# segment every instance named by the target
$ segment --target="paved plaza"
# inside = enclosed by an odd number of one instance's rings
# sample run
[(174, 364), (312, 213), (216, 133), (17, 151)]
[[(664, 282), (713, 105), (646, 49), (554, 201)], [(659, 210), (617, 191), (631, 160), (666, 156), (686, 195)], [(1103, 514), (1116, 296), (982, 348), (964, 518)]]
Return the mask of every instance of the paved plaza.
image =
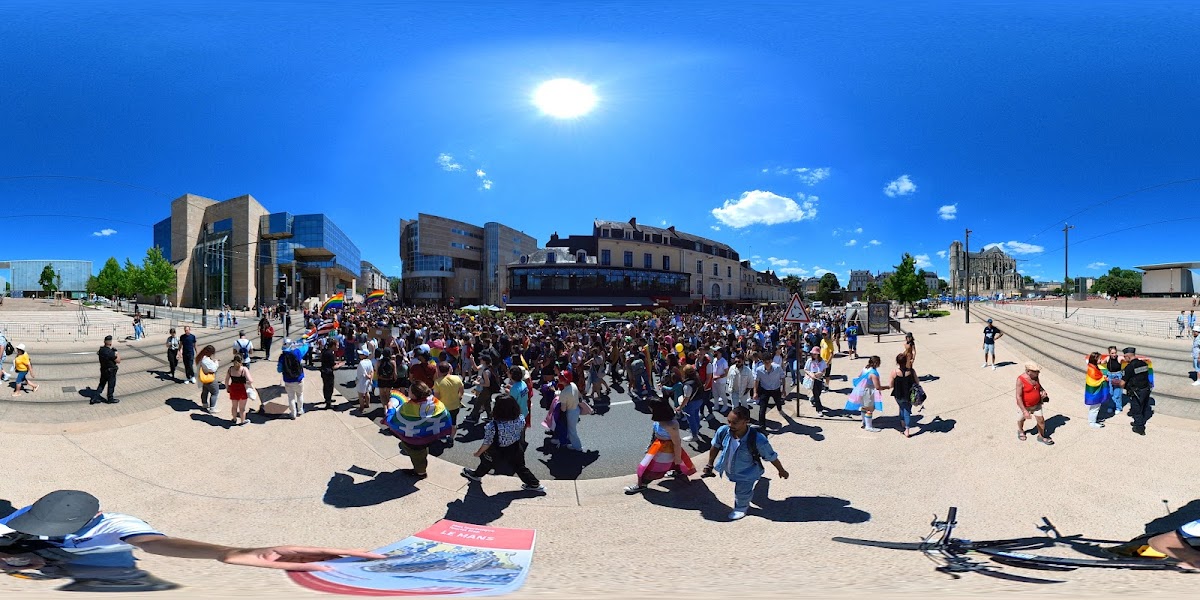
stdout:
[[(908, 440), (899, 433), (895, 404), (889, 399), (877, 433), (865, 432), (851, 416), (818, 417), (805, 401), (769, 416), (786, 427), (770, 439), (792, 477), (779, 481), (772, 468), (759, 483), (748, 519), (727, 523), (733, 485), (722, 479), (656, 482), (642, 495), (622, 494), (649, 439), (650, 421), (628, 397), (614, 396), (606, 413), (581, 419), (580, 436), (597, 457), (586, 464), (560, 467), (537, 447), (541, 429), (535, 425), (526, 459), (544, 470), (546, 495), (521, 492), (516, 478), (494, 477), (470, 484), (457, 473), (479, 442), (469, 438), (431, 460), (428, 479), (416, 482), (398, 471), (411, 466), (394, 439), (337, 397), (338, 410), (312, 410), (295, 421), (279, 417), (284, 404), (272, 401), (270, 417), (253, 417), (249, 426), (229, 428), (225, 394), (217, 416), (198, 411), (196, 387), (162, 379), (161, 337), (116, 344), (124, 358), (117, 392), (122, 404), (90, 406), (79, 392), (96, 383), (95, 343), (51, 342), (28, 344), (43, 388), (16, 401), (0, 392), (0, 434), (9, 460), (0, 499), (19, 507), (56, 488), (84, 489), (98, 496), (107, 510), (140, 516), (169, 535), (234, 545), (301, 544), (374, 548), (405, 537), (440, 519), (538, 530), (533, 570), (518, 597), (721, 597), (862, 595), (917, 597), (932, 593), (967, 596), (997, 593), (1112, 597), (1132, 594), (1183, 595), (1195, 590), (1191, 577), (1150, 572), (1087, 570), (1052, 574), (1004, 569), (1064, 582), (1039, 586), (971, 575), (953, 581), (918, 554), (835, 544), (831, 536), (910, 541), (927, 530), (930, 515), (958, 505), (961, 536), (975, 539), (1035, 536), (1044, 516), (1063, 533), (1124, 540), (1143, 533), (1170, 515), (1200, 517), (1200, 497), (1193, 474), (1200, 466), (1200, 454), (1176, 449), (1195, 447), (1200, 421), (1159, 413), (1150, 421), (1148, 437), (1135, 436), (1120, 416), (1103, 429), (1088, 428), (1081, 374), (1072, 378), (1047, 369), (1042, 379), (1052, 398), (1048, 416), (1056, 446), (1016, 440), (1013, 384), (1028, 357), (1003, 338), (998, 343), (999, 370), (980, 369), (981, 324), (964, 325), (957, 310), (950, 318), (904, 322), (917, 338), (917, 369), (931, 398), (918, 417), (922, 433)], [(160, 597), (266, 596), (291, 598), (312, 595), (278, 572), (140, 554), (144, 569), (184, 587)], [(882, 356), (886, 370), (902, 347), (900, 336), (861, 337), (860, 352)], [(0, 588), (6, 597), (46, 597), (56, 583), (2, 578)], [(273, 362), (256, 361), (251, 368), (260, 389), (274, 390), (279, 382)], [(200, 344), (213, 343), (225, 357), (237, 331), (199, 330)], [(838, 357), (834, 375), (855, 377), (866, 361)], [(838, 376), (824, 403), (835, 408), (850, 386)], [(304, 383), (309, 406), (320, 397), (319, 377), (311, 370)]]

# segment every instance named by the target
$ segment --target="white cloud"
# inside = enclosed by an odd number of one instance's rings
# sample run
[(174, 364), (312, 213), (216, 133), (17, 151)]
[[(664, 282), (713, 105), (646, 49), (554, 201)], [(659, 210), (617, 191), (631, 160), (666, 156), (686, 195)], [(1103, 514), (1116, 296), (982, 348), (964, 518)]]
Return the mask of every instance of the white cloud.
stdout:
[(110, 236), (117, 233), (117, 231), (110, 228), (106, 228), (99, 231), (93, 232), (92, 235), (98, 237), (105, 237)]
[(1037, 254), (1044, 251), (1044, 247), (1037, 245), (1014, 241), (993, 243), (984, 246), (984, 250), (994, 247), (998, 247), (1004, 252), (1010, 254), (1022, 255), (1031, 254)]
[(753, 260), (758, 260), (762, 257), (758, 255), (755, 255), (750, 258)]
[(839, 266), (845, 266), (846, 264), (846, 262), (844, 261), (840, 261), (836, 263), (838, 267)]
[(668, 221), (664, 219), (660, 221), (660, 225), (664, 227), (665, 227), (668, 225)]
[(820, 277), (827, 273), (835, 273), (834, 271), (830, 270), (814, 265), (813, 269), (813, 273), (815, 277)]
[(486, 173), (481, 169), (477, 169), (476, 172), (476, 176), (481, 178), (485, 178), (486, 177)]
[(481, 189), (488, 190), (492, 189), (493, 185), (493, 181), (489, 179), (483, 179), (481, 182)]
[(850, 246), (854, 246), (858, 243), (856, 239), (852, 239), (847, 242), (843, 245), (850, 247)]
[(711, 229), (714, 231), (719, 231), (722, 229), (718, 226), (712, 225), (714, 226), (710, 226), (710, 230)]
[(861, 227), (857, 227), (859, 228), (853, 229), (854, 233), (859, 234), (863, 233), (863, 229)]
[(956, 218), (957, 210), (957, 203), (952, 205), (947, 205), (941, 206), (938, 210), (939, 218), (943, 220), (953, 220)]
[(828, 178), (830, 174), (830, 168), (826, 167), (814, 168), (794, 168), (789, 171), (807, 185), (812, 186)]
[(769, 169), (767, 168), (763, 168), (762, 170), (761, 168), (761, 173), (769, 173)]
[(904, 196), (914, 193), (917, 189), (916, 184), (911, 180), (907, 174), (903, 174), (898, 178), (890, 182), (884, 189), (884, 193), (889, 197)]
[(721, 207), (712, 209), (711, 213), (723, 224), (736, 228), (740, 228), (755, 224), (773, 225), (782, 223), (795, 222), (816, 218), (818, 197), (797, 194), (800, 202), (766, 191), (754, 190), (745, 192), (737, 200), (727, 199)]
[(945, 259), (947, 256), (947, 251), (943, 250), (944, 251), (939, 251), (935, 254), (940, 258)]
[(460, 163), (455, 162), (453, 157), (447, 153), (442, 153), (437, 156), (437, 161), (441, 168), (446, 171), (461, 171), (463, 167)]
[(914, 256), (915, 264), (916, 268), (921, 269), (928, 269), (933, 266), (928, 254), (919, 254)]
[(1103, 268), (1109, 266), (1103, 262), (1094, 262), (1087, 265), (1087, 269), (1092, 270), (1099, 270)]
[(774, 257), (768, 257), (767, 261), (771, 266), (786, 267), (793, 262), (787, 259), (782, 259)]
[(801, 267), (784, 267), (774, 269), (775, 273), (786, 275), (795, 275), (799, 277), (805, 277), (809, 275), (809, 271)]
[(877, 246), (881, 245), (881, 242), (877, 240), (873, 239), (866, 243), (866, 245), (871, 246)]

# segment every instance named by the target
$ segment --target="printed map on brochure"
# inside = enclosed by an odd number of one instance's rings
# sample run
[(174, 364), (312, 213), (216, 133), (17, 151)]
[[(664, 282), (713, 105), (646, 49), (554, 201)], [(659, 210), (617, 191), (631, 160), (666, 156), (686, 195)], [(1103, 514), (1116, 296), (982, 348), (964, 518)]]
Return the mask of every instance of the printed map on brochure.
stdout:
[(375, 551), (387, 555), (386, 559), (365, 561), (349, 559), (328, 562), (335, 570), (323, 572), (292, 572), (288, 575), (296, 582), (310, 589), (340, 594), (382, 596), (479, 596), (511, 593), (521, 587), (530, 569), (535, 539), (535, 530), (496, 528), (443, 520), (408, 538)]

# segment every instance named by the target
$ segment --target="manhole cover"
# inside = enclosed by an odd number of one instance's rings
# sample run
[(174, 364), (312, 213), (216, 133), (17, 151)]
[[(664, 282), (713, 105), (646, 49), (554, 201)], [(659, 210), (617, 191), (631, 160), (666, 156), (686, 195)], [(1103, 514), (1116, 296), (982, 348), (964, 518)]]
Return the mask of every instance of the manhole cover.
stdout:
[(64, 386), (66, 387), (62, 387), (62, 392), (65, 393), (74, 393), (77, 391), (75, 387), (71, 386)]

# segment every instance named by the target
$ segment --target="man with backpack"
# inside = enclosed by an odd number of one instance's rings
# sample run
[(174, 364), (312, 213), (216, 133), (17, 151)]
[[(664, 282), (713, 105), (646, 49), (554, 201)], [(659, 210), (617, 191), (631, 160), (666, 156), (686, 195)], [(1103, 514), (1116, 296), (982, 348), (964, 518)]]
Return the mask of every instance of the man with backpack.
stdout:
[[(303, 403), (303, 384), (304, 372), (301, 362), (301, 358), (308, 353), (309, 345), (305, 343), (296, 344), (290, 339), (285, 339), (277, 365), (277, 372), (281, 373), (286, 394), (288, 398), (290, 418), (294, 420), (304, 412)], [(264, 409), (260, 406), (259, 410), (260, 414), (265, 413)]]
[(250, 340), (246, 338), (244, 330), (239, 332), (239, 338), (234, 343), (234, 350), (242, 357), (244, 365), (248, 365), (251, 363), (251, 359), (250, 355), (253, 348)]
[(787, 479), (789, 475), (766, 437), (758, 428), (751, 426), (749, 409), (743, 406), (736, 406), (727, 416), (727, 424), (720, 427), (714, 435), (709, 453), (709, 460), (703, 471), (702, 477), (724, 476), (735, 484), (735, 498), (733, 510), (729, 515), (729, 520), (738, 520), (746, 516), (753, 493), (754, 485), (764, 474), (763, 460), (769, 461), (775, 467), (780, 478)]

